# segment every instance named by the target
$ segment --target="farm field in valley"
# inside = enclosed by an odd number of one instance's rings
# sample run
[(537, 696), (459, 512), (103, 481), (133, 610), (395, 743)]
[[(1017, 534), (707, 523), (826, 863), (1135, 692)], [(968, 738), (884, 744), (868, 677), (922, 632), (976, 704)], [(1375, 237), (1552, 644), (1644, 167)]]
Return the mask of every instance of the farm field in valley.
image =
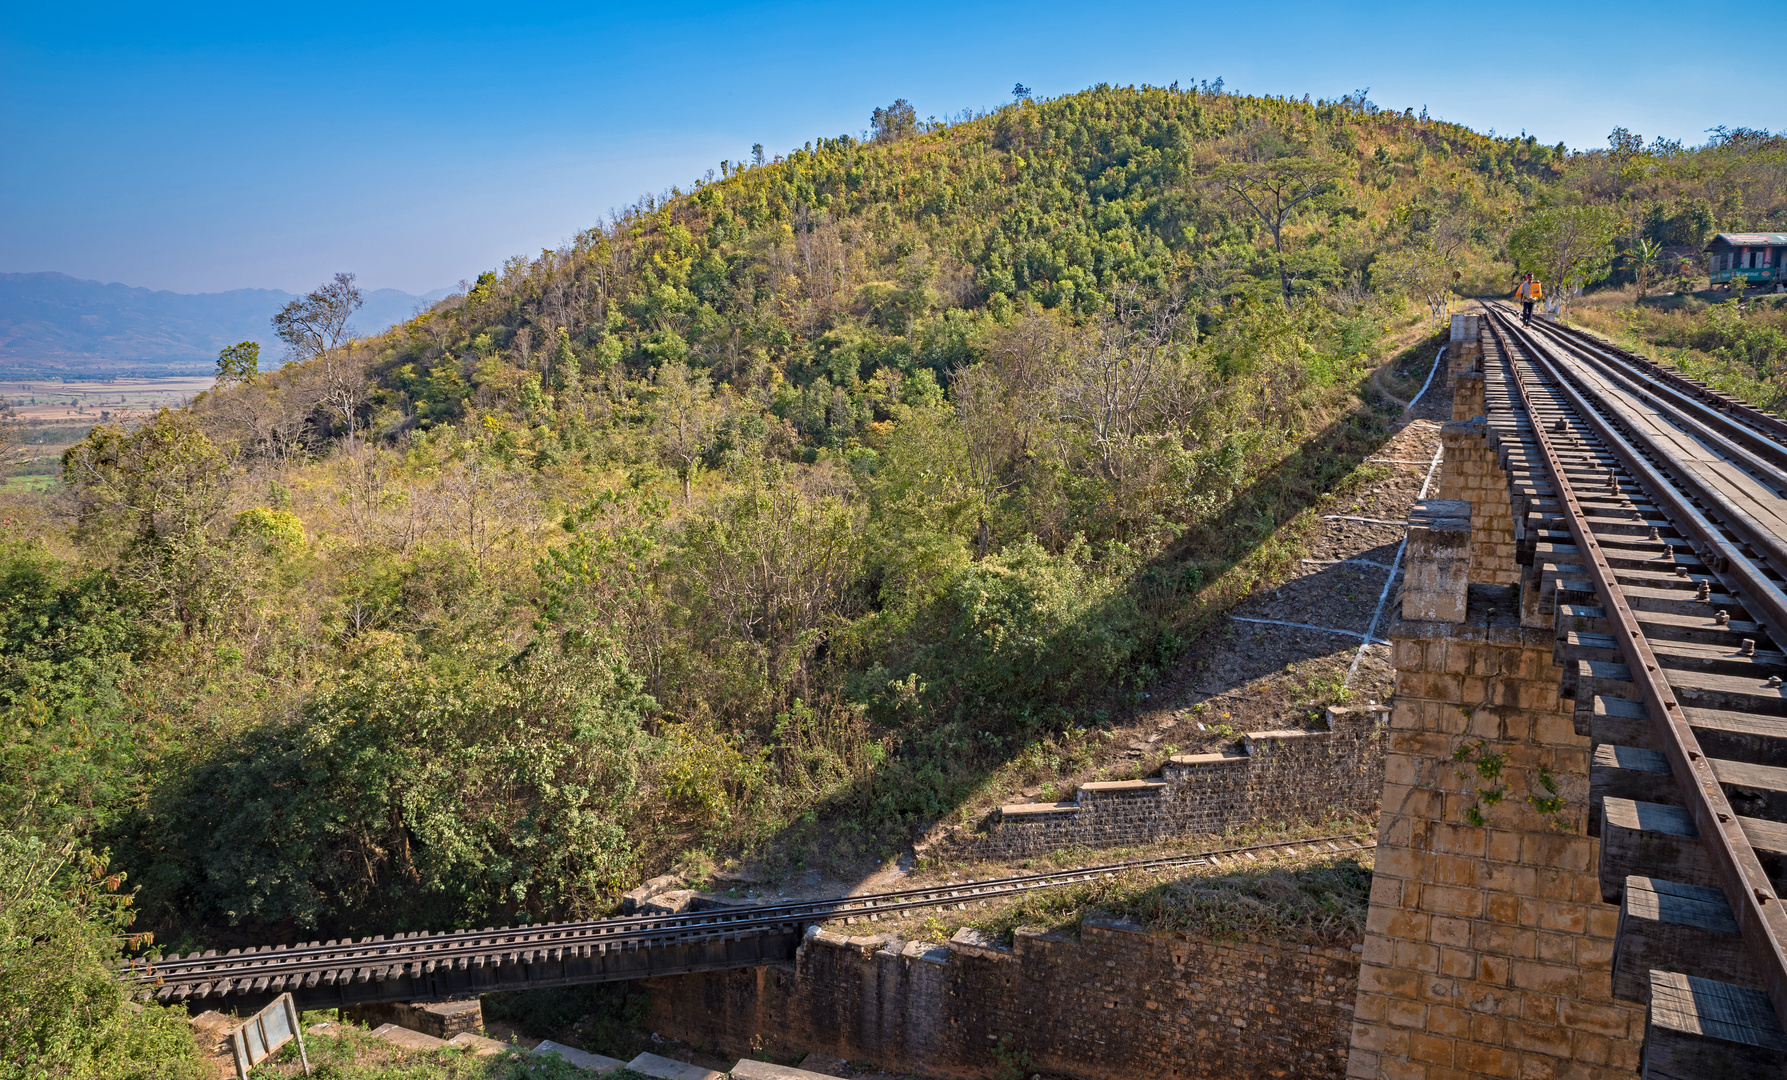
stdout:
[(53, 379), (0, 380), (0, 395), (10, 402), (21, 419), (38, 422), (94, 424), (107, 421), (143, 418), (163, 407), (181, 405), (212, 386), (213, 379), (205, 375), (150, 378), (119, 377), (92, 381), (68, 381)]

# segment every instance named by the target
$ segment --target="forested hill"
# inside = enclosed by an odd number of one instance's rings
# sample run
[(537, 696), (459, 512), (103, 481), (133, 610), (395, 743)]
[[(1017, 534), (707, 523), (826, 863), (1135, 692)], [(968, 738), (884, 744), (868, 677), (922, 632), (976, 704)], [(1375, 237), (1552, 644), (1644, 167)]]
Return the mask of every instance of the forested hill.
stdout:
[(144, 926), (186, 942), (318, 938), (598, 912), (641, 875), (739, 853), (776, 868), (867, 865), (957, 814), (1018, 761), (1038, 776), (1073, 767), (1164, 673), (1177, 671), (1206, 621), (1298, 558), (1296, 522), (1379, 445), (1397, 406), (1369, 392), (1367, 376), (1460, 292), (1501, 291), (1517, 263), (1565, 284), (1692, 283), (1694, 254), (1712, 228), (1784, 228), (1783, 139), (1739, 130), (1692, 149), (1616, 132), (1607, 151), (1568, 154), (1530, 138), (1496, 138), (1353, 98), (1323, 103), (1168, 88), (1101, 88), (935, 126), (901, 103), (876, 111), (873, 140), (822, 139), (778, 159), (734, 166), (498, 271), (386, 333), (338, 343), (352, 289), (319, 290), (286, 330), (310, 359), (264, 374), (234, 353), (216, 392), (131, 430), (104, 425), (66, 455), (61, 494), (9, 494), (0, 698), (9, 724), (0, 782), (1, 843), (101, 849), (138, 886)]

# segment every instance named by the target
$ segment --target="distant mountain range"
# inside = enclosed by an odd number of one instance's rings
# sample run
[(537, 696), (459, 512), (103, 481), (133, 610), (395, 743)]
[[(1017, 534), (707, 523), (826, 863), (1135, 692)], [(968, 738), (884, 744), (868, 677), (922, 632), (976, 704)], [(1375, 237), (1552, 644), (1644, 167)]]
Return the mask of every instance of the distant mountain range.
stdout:
[[(284, 348), (274, 335), (270, 319), (297, 295), (272, 289), (241, 289), (215, 293), (187, 294), (89, 281), (54, 272), (0, 273), (0, 368), (7, 377), (95, 377), (129, 375), (211, 374), (219, 348), (247, 339), (261, 342), (264, 368), (278, 365)], [(352, 321), (358, 333), (371, 334), (401, 321), (450, 293), (446, 288), (419, 296), (392, 289), (366, 290), (363, 307)]]

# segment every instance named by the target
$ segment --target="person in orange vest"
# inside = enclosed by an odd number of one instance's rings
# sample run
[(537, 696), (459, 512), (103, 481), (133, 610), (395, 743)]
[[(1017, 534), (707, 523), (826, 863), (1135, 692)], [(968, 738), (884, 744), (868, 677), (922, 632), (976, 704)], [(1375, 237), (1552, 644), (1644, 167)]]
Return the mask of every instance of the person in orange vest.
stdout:
[(1522, 303), (1522, 315), (1523, 325), (1530, 325), (1531, 316), (1535, 303), (1542, 299), (1542, 287), (1531, 272), (1527, 272), (1515, 290), (1515, 297)]

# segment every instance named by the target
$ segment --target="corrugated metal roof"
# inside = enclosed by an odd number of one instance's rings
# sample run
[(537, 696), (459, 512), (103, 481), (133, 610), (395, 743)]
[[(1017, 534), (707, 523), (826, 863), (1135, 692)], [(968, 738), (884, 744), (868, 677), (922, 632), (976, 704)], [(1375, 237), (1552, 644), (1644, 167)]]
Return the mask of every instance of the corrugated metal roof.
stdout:
[(1756, 246), (1787, 245), (1787, 233), (1719, 233), (1713, 239), (1713, 244), (1721, 240), (1736, 246)]

